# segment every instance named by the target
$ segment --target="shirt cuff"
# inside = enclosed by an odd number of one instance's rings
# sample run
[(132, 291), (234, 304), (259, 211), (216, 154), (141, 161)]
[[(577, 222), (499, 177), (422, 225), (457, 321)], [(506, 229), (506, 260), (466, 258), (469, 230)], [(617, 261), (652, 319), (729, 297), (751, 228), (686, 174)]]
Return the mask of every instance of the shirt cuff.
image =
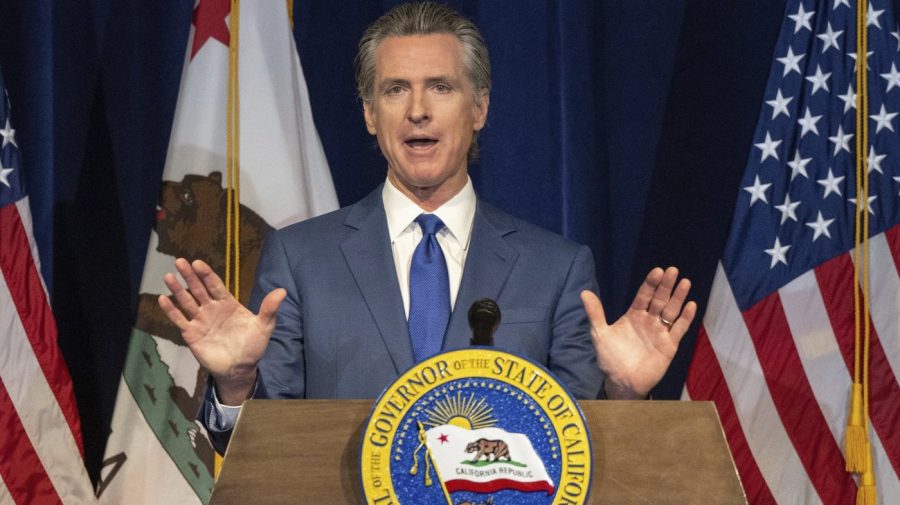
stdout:
[[(235, 426), (237, 419), (242, 407), (226, 405), (222, 404), (218, 399), (214, 383), (211, 381), (209, 387), (213, 408), (209, 412), (209, 416), (207, 424), (211, 431), (220, 432), (227, 432), (232, 430)], [(254, 385), (250, 398), (252, 398), (255, 394), (258, 383), (258, 378)]]

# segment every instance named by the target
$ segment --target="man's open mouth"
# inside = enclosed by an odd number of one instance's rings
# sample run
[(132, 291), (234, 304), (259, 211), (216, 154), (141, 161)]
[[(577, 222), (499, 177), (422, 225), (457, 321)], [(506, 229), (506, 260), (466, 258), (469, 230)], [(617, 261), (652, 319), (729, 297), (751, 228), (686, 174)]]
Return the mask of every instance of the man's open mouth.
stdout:
[(412, 138), (405, 140), (405, 144), (413, 148), (422, 149), (430, 147), (434, 145), (438, 142), (437, 139), (431, 138)]

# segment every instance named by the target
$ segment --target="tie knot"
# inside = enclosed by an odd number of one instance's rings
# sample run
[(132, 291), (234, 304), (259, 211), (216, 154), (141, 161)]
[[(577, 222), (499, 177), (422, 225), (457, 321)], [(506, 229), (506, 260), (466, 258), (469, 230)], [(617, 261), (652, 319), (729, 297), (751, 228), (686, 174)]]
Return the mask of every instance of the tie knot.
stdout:
[(446, 226), (444, 224), (439, 217), (433, 214), (427, 214), (423, 213), (416, 217), (415, 222), (417, 222), (422, 230), (423, 235), (435, 234)]

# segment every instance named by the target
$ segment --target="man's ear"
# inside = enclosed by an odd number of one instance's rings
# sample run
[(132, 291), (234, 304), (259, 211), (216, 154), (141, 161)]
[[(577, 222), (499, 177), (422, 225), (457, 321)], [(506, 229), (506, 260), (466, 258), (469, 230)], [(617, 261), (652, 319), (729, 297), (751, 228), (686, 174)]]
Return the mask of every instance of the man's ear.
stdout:
[(375, 120), (375, 113), (373, 109), (372, 101), (363, 100), (364, 117), (365, 121), (368, 132), (372, 135), (376, 135)]
[(481, 94), (480, 101), (476, 101), (473, 105), (475, 109), (473, 129), (475, 131), (480, 131), (485, 125), (487, 119), (490, 97), (489, 92), (486, 91)]

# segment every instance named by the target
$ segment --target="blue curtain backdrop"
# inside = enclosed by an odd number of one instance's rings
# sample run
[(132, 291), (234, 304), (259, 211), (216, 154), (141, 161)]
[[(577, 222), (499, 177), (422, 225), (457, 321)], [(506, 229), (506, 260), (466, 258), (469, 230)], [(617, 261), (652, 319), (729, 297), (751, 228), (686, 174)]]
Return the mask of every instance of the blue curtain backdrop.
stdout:
[[(740, 2), (703, 1), (467, 0), (449, 3), (476, 21), (483, 31), (492, 55), (494, 87), (488, 124), (482, 138), (482, 161), (471, 169), (478, 193), (499, 207), (592, 247), (602, 294), (610, 319), (622, 314), (649, 267), (676, 264), (695, 282), (694, 295), (703, 308), (729, 223), (784, 8), (783, 0)], [(28, 173), (37, 236), (59, 326), (61, 344), (74, 380), (83, 426), (89, 471), (97, 478), (131, 324), (165, 156), (194, 1), (86, 0), (0, 0), (0, 63), (8, 85), (19, 142)], [(301, 0), (295, 4), (295, 33), (312, 100), (313, 111), (342, 205), (354, 202), (383, 180), (386, 167), (371, 137), (365, 131), (353, 79), (352, 62), (357, 41), (365, 26), (396, 2)], [(659, 398), (679, 396), (693, 344), (693, 333), (685, 341), (673, 367), (655, 393)]]

